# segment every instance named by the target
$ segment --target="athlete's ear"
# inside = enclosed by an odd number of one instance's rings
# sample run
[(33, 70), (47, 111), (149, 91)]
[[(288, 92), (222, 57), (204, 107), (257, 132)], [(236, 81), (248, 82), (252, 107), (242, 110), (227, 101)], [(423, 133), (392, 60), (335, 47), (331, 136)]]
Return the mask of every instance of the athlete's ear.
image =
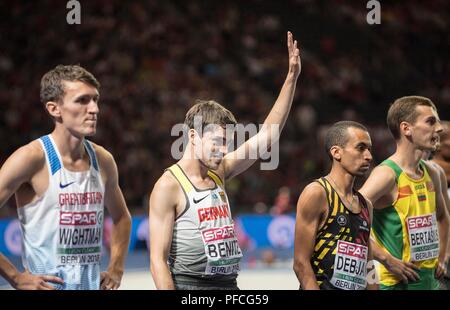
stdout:
[(189, 129), (188, 135), (189, 139), (189, 142), (193, 144), (194, 146), (198, 143), (201, 144), (201, 138), (197, 131), (194, 129)]
[(403, 121), (402, 123), (401, 121), (399, 128), (400, 128), (400, 132), (404, 134), (406, 136), (411, 136), (411, 124), (405, 121)]
[(342, 160), (341, 159), (341, 148), (339, 146), (335, 145), (330, 148), (330, 153), (333, 158), (338, 161)]
[(50, 101), (45, 104), (45, 108), (46, 107), (48, 113), (53, 117), (56, 118), (60, 118), (61, 116), (60, 106), (57, 102), (51, 101)]

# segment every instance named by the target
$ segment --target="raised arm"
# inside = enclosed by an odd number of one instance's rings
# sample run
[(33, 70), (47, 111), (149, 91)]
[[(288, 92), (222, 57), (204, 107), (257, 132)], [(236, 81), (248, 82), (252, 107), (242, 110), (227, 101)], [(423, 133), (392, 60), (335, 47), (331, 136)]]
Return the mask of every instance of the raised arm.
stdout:
[[(2, 207), (6, 202), (19, 188), (22, 184), (31, 182), (32, 177), (45, 165), (45, 156), (42, 150), (34, 142), (20, 148), (9, 157), (0, 170), (0, 207)], [(4, 255), (0, 254), (0, 275), (6, 279), (14, 288), (30, 290), (34, 289), (47, 290), (51, 290), (56, 289), (47, 282), (51, 282), (63, 284), (63, 280), (57, 277), (43, 275), (37, 276), (32, 274), (27, 271), (20, 273), (15, 267)]]
[(321, 219), (324, 214), (324, 210), (327, 204), (325, 190), (317, 183), (315, 182), (308, 185), (304, 190), (300, 196), (297, 205), (297, 213), (295, 231), (294, 254), (294, 270), (303, 290), (310, 290), (319, 289), (315, 275), (310, 262), (314, 249), (317, 231), (318, 231)]
[(129, 244), (131, 228), (131, 217), (126, 205), (122, 192), (119, 186), (119, 181), (117, 166), (112, 155), (101, 147), (97, 147), (97, 154), (99, 154), (100, 164), (103, 172), (106, 173), (105, 194), (105, 205), (113, 221), (112, 227), (111, 244), (111, 256), (107, 271), (101, 273), (101, 279), (100, 288), (105, 290), (118, 289), (120, 285), (124, 270), (124, 266)]
[(287, 42), (289, 62), (289, 68), (287, 76), (279, 95), (269, 114), (266, 118), (262, 127), (259, 132), (244, 143), (235, 151), (228, 154), (224, 157), (223, 166), (226, 180), (241, 173), (247, 169), (256, 161), (255, 156), (249, 156), (249, 154), (258, 154), (259, 157), (264, 154), (261, 150), (267, 151), (269, 147), (277, 141), (284, 126), (290, 110), (294, 96), (297, 80), (301, 70), (301, 63), (296, 39), (294, 42), (292, 32), (287, 32)]
[(157, 289), (161, 289), (170, 290), (175, 288), (167, 262), (171, 243), (176, 212), (177, 198), (179, 194), (180, 188), (176, 180), (166, 172), (158, 181), (155, 185), (150, 197), (149, 208), (150, 244), (150, 257), (151, 273)]

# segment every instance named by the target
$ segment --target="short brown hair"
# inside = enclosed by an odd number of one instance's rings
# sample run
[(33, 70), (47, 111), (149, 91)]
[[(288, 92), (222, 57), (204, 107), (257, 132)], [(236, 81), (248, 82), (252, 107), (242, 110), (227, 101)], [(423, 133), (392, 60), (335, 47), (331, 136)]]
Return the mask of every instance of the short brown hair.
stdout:
[(400, 124), (405, 121), (414, 124), (418, 116), (417, 106), (428, 106), (437, 111), (436, 107), (433, 102), (429, 99), (425, 97), (419, 96), (406, 96), (398, 99), (393, 102), (390, 107), (387, 116), (387, 124), (389, 129), (395, 140), (400, 140)]
[[(212, 124), (217, 125), (224, 127), (229, 124), (235, 125), (237, 122), (233, 114), (227, 109), (215, 101), (211, 100), (196, 100), (196, 104), (190, 108), (186, 115), (184, 123), (190, 128), (188, 129), (194, 129), (198, 131), (203, 131), (205, 127)], [(194, 128), (194, 117), (201, 117), (201, 128)]]
[(100, 84), (92, 74), (85, 69), (78, 65), (58, 65), (53, 69), (48, 72), (42, 77), (40, 87), (40, 99), (43, 104), (45, 104), (50, 101), (58, 102), (63, 99), (65, 92), (64, 88), (63, 81), (81, 81), (86, 83), (98, 89), (100, 88)]

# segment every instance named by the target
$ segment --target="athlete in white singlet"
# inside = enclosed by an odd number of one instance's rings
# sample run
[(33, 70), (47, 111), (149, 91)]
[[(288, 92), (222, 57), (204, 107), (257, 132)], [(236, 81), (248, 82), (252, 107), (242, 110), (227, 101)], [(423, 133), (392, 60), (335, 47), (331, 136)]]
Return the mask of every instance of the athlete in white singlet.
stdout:
[[(22, 255), (25, 272), (19, 272), (6, 257), (0, 254), (0, 273), (15, 289), (118, 289), (122, 277), (124, 262), (127, 251), (131, 226), (131, 219), (118, 183), (117, 167), (111, 154), (101, 147), (84, 138), (95, 134), (98, 112), (99, 84), (93, 75), (79, 66), (64, 66), (60, 65), (43, 76), (41, 83), (41, 99), (47, 111), (54, 120), (55, 128), (53, 132), (20, 148), (7, 159), (0, 171), (0, 207), (15, 193), (19, 219), (23, 235), (23, 251)], [(100, 272), (100, 264), (104, 210), (105, 205), (113, 220), (110, 263), (106, 272)]]

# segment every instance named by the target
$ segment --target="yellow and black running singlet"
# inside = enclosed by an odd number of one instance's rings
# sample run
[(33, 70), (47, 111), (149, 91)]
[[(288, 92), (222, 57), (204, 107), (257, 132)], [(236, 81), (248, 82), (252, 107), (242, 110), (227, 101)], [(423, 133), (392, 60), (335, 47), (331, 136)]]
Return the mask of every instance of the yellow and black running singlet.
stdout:
[(317, 280), (318, 284), (321, 289), (332, 289), (355, 290), (366, 288), (366, 279), (368, 255), (368, 246), (370, 235), (370, 214), (365, 199), (359, 192), (355, 191), (361, 203), (361, 212), (357, 213), (353, 213), (346, 208), (340, 198), (336, 191), (326, 179), (323, 177), (316, 181), (323, 186), (326, 192), (328, 205), (329, 209), (327, 218), (322, 228), (320, 228), (317, 234), (314, 251), (311, 260), (311, 264)]

